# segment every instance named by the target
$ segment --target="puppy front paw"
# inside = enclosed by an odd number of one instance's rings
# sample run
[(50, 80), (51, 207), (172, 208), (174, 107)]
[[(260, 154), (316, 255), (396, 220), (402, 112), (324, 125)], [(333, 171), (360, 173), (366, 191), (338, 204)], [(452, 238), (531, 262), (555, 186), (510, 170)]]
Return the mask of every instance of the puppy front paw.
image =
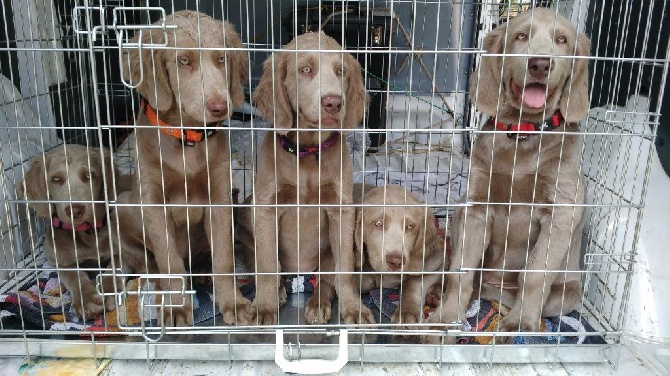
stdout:
[(251, 321), (258, 325), (276, 325), (278, 322), (278, 315), (279, 303), (276, 299), (264, 300), (260, 300), (257, 297), (253, 302), (250, 309), (251, 315)]
[(443, 293), (443, 291), (440, 284), (433, 284), (426, 293), (425, 297), (425, 301), (427, 305), (433, 308), (438, 308), (440, 305)]
[(518, 315), (510, 313), (500, 321), (498, 332), (511, 332), (514, 334), (506, 335), (497, 335), (495, 341), (499, 344), (512, 344), (515, 337), (523, 335), (523, 332), (537, 332), (541, 330), (540, 319), (539, 318), (531, 319), (520, 319)]
[(231, 298), (219, 300), (219, 309), (223, 317), (224, 323), (227, 325), (248, 325), (252, 323), (254, 318), (252, 311), (252, 304), (250, 300), (238, 293), (234, 299)]
[(400, 304), (396, 308), (392, 316), (391, 320), (393, 324), (401, 324), (400, 329), (404, 329), (415, 330), (420, 328), (412, 324), (422, 323), (422, 314), (421, 309), (417, 309), (418, 305), (418, 302), (414, 302), (404, 305)]
[(81, 320), (90, 321), (100, 316), (105, 310), (105, 305), (101, 296), (94, 291), (87, 292), (77, 296), (72, 293), (72, 309), (74, 312)]
[[(457, 323), (459, 315), (456, 310), (446, 309), (443, 310), (437, 309), (424, 321), (432, 325), (428, 329), (445, 332), (448, 328), (444, 325), (439, 324), (450, 324)], [(442, 337), (438, 335), (425, 335), (421, 337), (422, 343), (429, 344), (437, 344), (441, 342), (441, 338), (444, 338), (444, 344), (455, 344), (458, 339), (456, 336), (446, 336)], [(464, 313), (461, 317), (465, 317)]]
[(332, 302), (322, 296), (321, 297), (317, 294), (313, 294), (306, 302), (305, 313), (305, 318), (308, 324), (326, 324), (330, 320), (331, 316), (331, 308)]
[(287, 293), (285, 285), (282, 282), (279, 286), (278, 291), (278, 298), (279, 308), (283, 307), (286, 303), (287, 299)]
[(166, 295), (158, 298), (163, 300), (162, 315), (163, 324), (167, 327), (184, 327), (193, 325), (193, 319), (192, 298), (190, 295), (186, 296), (172, 295)]
[(346, 324), (375, 324), (374, 316), (368, 307), (363, 304), (360, 300), (353, 300), (351, 301), (346, 301), (340, 302), (340, 311), (343, 318)]

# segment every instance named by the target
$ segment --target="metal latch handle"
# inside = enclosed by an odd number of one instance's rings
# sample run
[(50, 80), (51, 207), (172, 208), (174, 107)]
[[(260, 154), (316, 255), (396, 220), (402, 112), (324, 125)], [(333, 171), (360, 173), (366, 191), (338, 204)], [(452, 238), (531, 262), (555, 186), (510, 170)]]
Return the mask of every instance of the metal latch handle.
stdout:
[(338, 357), (334, 360), (316, 359), (303, 359), (292, 361), (285, 358), (283, 352), (284, 345), (283, 334), (283, 330), (279, 329), (276, 333), (276, 344), (275, 361), (284, 373), (307, 374), (317, 374), (334, 373), (340, 371), (348, 361), (348, 338), (346, 329), (340, 329), (340, 337)]

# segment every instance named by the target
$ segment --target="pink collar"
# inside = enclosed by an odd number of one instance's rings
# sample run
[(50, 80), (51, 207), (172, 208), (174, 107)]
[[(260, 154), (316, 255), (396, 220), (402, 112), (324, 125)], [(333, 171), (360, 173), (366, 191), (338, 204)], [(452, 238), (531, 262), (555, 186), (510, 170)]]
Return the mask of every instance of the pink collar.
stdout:
[(333, 132), (326, 140), (320, 143), (320, 145), (314, 145), (301, 148), (292, 142), (284, 135), (279, 135), (278, 141), (281, 147), (286, 151), (292, 154), (297, 156), (301, 159), (307, 157), (311, 155), (315, 155), (317, 161), (320, 153), (335, 144), (339, 138), (339, 132)]
[(54, 214), (52, 221), (52, 225), (54, 228), (71, 231), (73, 230), (77, 232), (84, 232), (88, 234), (92, 234), (96, 230), (102, 228), (106, 226), (107, 222), (106, 216), (96, 222), (95, 226), (87, 222), (80, 224), (75, 227), (73, 227), (71, 223), (66, 223), (61, 220)]

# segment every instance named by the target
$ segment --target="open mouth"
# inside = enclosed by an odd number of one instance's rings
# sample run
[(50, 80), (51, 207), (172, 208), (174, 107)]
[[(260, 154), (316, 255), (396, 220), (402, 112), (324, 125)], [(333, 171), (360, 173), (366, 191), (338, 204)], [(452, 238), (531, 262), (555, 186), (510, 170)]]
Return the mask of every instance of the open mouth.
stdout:
[(545, 106), (548, 99), (552, 94), (552, 90), (547, 90), (547, 85), (540, 83), (532, 83), (528, 84), (523, 88), (512, 81), (511, 85), (512, 91), (517, 100), (527, 107), (532, 108), (542, 108)]

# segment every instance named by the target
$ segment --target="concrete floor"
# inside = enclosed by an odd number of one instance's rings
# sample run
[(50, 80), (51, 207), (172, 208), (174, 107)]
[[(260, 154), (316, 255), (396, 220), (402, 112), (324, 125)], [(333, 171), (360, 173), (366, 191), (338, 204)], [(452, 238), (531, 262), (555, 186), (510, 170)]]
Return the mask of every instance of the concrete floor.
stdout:
[[(402, 364), (390, 363), (369, 363), (362, 368), (357, 364), (347, 364), (338, 375), (359, 375), (364, 373), (368, 376), (397, 375), (453, 375), (457, 376), (476, 375), (521, 375), (528, 376), (537, 375), (548, 376), (571, 375), (633, 375), (637, 376), (650, 375), (670, 375), (670, 346), (653, 345), (628, 342), (622, 349), (621, 356), (618, 367), (614, 369), (607, 364), (582, 364), (578, 363), (564, 364), (500, 364), (489, 367), (485, 364), (445, 364), (440, 368), (433, 364), (425, 363)], [(150, 364), (140, 360), (112, 360), (99, 375), (105, 376), (152, 375), (190, 375), (194, 376), (215, 375), (279, 375), (283, 374), (277, 365), (272, 362), (235, 362), (231, 365), (225, 361), (156, 361)], [(0, 359), (0, 376), (11, 376), (20, 375), (18, 368), (22, 361), (21, 357)], [(49, 375), (58, 375), (54, 372)]]

